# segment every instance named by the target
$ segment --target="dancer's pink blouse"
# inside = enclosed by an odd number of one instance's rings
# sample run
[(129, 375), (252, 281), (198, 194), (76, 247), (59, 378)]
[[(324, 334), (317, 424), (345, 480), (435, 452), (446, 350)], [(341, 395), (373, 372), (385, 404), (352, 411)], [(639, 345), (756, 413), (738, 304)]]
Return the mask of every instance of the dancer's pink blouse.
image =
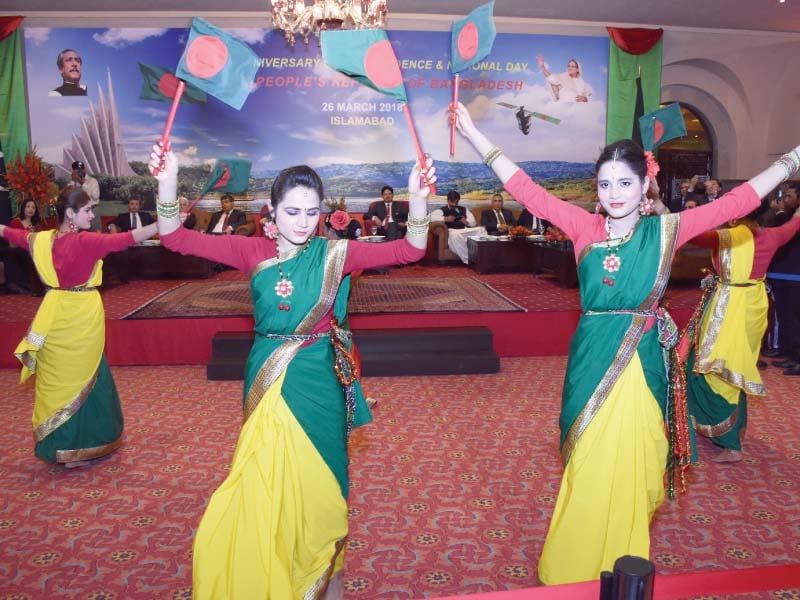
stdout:
[[(778, 250), (792, 239), (800, 230), (800, 216), (795, 216), (779, 227), (759, 228), (754, 234), (754, 254), (753, 263), (749, 279), (760, 279), (765, 275), (772, 259)], [(708, 231), (689, 241), (691, 244), (709, 248), (713, 251), (712, 259), (719, 273), (718, 256), (719, 237), (716, 231)]]
[[(79, 232), (55, 237), (53, 244), (53, 262), (61, 288), (69, 288), (81, 285), (87, 281), (97, 261), (110, 253), (120, 251), (136, 244), (132, 232), (113, 234), (104, 234), (89, 232)], [(28, 236), (31, 232), (6, 227), (3, 235), (12, 243), (29, 251)]]
[[(538, 217), (549, 221), (561, 229), (573, 243), (576, 260), (586, 245), (606, 240), (605, 217), (599, 214), (595, 214), (557, 198), (531, 180), (529, 176), (520, 169), (506, 183), (505, 188), (514, 198)], [(711, 203), (680, 213), (680, 226), (676, 249), (702, 232), (716, 227), (727, 221), (747, 214), (759, 206), (761, 200), (749, 184), (742, 184)]]

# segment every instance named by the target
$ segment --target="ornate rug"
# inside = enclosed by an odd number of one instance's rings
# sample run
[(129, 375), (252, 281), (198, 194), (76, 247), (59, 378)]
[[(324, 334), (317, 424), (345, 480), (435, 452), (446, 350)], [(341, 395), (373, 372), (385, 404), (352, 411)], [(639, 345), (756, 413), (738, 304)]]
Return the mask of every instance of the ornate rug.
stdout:
[[(512, 301), (489, 285), (473, 278), (413, 278), (391, 279), (360, 277), (354, 282), (349, 301), (349, 313), (442, 312), (526, 312), (525, 308)], [(249, 316), (253, 313), (248, 281), (226, 281), (222, 282), (188, 282), (159, 295), (128, 314), (123, 318), (134, 319), (189, 318)]]

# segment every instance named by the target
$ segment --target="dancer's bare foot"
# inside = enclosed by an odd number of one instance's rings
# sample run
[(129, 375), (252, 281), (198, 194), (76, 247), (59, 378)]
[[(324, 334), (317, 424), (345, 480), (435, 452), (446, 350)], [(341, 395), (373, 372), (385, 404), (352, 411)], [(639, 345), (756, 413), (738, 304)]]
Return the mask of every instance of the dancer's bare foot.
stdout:
[(67, 469), (79, 467), (91, 464), (91, 460), (86, 460), (84, 461), (77, 461), (69, 462), (65, 463), (65, 468), (69, 468)]
[(725, 463), (738, 462), (742, 460), (742, 453), (740, 450), (724, 449), (718, 454), (713, 458), (714, 462)]

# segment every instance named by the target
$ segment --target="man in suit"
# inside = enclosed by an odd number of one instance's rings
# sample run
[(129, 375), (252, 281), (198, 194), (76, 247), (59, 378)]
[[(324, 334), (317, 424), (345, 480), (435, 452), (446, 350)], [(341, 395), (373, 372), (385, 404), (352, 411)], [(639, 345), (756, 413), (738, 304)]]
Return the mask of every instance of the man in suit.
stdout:
[(234, 208), (234, 197), (230, 194), (223, 194), (220, 199), (221, 203), (221, 211), (214, 212), (205, 233), (219, 235), (227, 235), (235, 233), (237, 228), (247, 223), (247, 218), (245, 213)]
[(74, 49), (65, 49), (58, 54), (56, 63), (62, 78), (62, 84), (49, 92), (49, 96), (53, 97), (66, 96), (87, 96), (87, 89), (85, 85), (80, 84), (82, 72), (82, 58)]
[(680, 182), (678, 195), (671, 199), (668, 206), (670, 212), (679, 212), (684, 210), (686, 202), (689, 197), (689, 193), (692, 186), (690, 180), (685, 179)]
[(381, 200), (372, 202), (364, 216), (364, 221), (368, 231), (375, 230), (374, 235), (383, 235), (388, 240), (398, 239), (404, 236), (406, 232), (406, 225), (408, 218), (408, 203), (403, 201), (393, 201), (394, 192), (391, 186), (385, 185), (381, 191)]
[(124, 232), (143, 227), (151, 224), (155, 222), (153, 217), (148, 213), (140, 210), (140, 200), (135, 198), (128, 199), (128, 212), (120, 213), (117, 217), (108, 227), (109, 231), (113, 233)]
[(718, 179), (711, 178), (711, 179), (706, 180), (704, 186), (705, 192), (703, 197), (699, 199), (699, 204), (705, 204), (713, 202), (722, 192), (722, 186)]
[(486, 228), (487, 233), (491, 235), (506, 235), (510, 227), (514, 226), (514, 220), (513, 215), (509, 209), (503, 208), (503, 199), (501, 194), (495, 193), (491, 199), (491, 209), (483, 211), (481, 215), (481, 225)]
[(517, 225), (525, 227), (538, 234), (543, 234), (547, 229), (551, 225), (549, 221), (539, 218), (534, 215), (526, 208), (521, 213), (515, 225)]

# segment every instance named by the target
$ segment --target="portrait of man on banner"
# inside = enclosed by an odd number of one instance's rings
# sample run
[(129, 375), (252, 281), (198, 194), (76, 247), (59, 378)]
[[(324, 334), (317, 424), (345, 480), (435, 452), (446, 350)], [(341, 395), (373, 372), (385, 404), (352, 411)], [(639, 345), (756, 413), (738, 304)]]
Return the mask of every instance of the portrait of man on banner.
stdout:
[(87, 96), (87, 86), (80, 83), (83, 65), (81, 55), (73, 49), (68, 48), (61, 51), (58, 55), (56, 61), (57, 66), (62, 79), (62, 84), (50, 91), (49, 97), (74, 96)]

